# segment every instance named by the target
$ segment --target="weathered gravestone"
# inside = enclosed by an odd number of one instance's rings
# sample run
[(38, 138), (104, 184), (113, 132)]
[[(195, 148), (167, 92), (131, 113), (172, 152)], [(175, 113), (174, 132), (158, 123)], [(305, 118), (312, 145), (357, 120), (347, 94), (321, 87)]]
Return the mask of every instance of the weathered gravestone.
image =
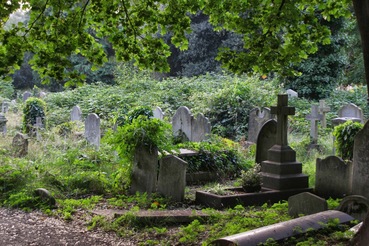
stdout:
[(326, 113), (330, 112), (330, 107), (325, 104), (325, 100), (319, 100), (319, 107), (318, 109), (320, 114), (322, 114), (322, 119), (321, 124), (323, 128), (326, 128)]
[(17, 133), (13, 139), (12, 144), (13, 149), (14, 151), (14, 155), (17, 157), (23, 157), (27, 155), (28, 153), (28, 138), (27, 136), (20, 133)]
[(39, 94), (39, 98), (45, 98), (47, 94), (46, 92), (42, 91), (40, 91)]
[(173, 135), (182, 139), (182, 141), (191, 141), (198, 142), (206, 139), (211, 131), (211, 126), (209, 120), (202, 114), (198, 114), (196, 118), (194, 118), (189, 109), (184, 106), (180, 106), (177, 110), (175, 114), (172, 119), (172, 123)]
[(88, 115), (85, 121), (85, 137), (87, 141), (91, 144), (96, 146), (98, 149), (100, 145), (101, 132), (100, 134), (100, 120), (99, 116), (94, 113)]
[(36, 117), (36, 123), (33, 127), (36, 134), (36, 136), (37, 140), (41, 140), (41, 132), (40, 134), (41, 129), (45, 128), (44, 127), (44, 124), (42, 122), (42, 118), (40, 117)]
[(158, 119), (162, 120), (164, 119), (164, 115), (165, 115), (161, 108), (160, 107), (156, 107), (153, 111), (153, 117)]
[(291, 89), (288, 89), (286, 92), (289, 98), (290, 97), (298, 97), (298, 93), (295, 91)]
[(272, 115), (269, 108), (264, 107), (262, 108), (255, 108), (251, 110), (249, 115), (248, 130), (248, 139), (246, 139), (250, 142), (256, 143), (258, 135), (262, 126), (269, 120), (275, 117)]
[(356, 135), (354, 140), (353, 159), (352, 185), (352, 189), (351, 194), (356, 195), (361, 195), (369, 199), (369, 120), (360, 131)]
[(157, 192), (169, 198), (174, 201), (182, 201), (184, 200), (186, 181), (186, 174), (187, 162), (177, 157), (178, 156), (169, 155), (164, 157), (160, 160), (160, 164), (158, 181), (158, 185)]
[(346, 105), (342, 107), (341, 107), (338, 113), (338, 118), (334, 118), (332, 121), (333, 125), (336, 126), (340, 124), (344, 123), (349, 120), (351, 120), (354, 122), (358, 122), (363, 123), (363, 113), (360, 107), (352, 103), (350, 103)]
[(334, 156), (329, 156), (324, 159), (317, 158), (316, 163), (315, 190), (315, 194), (328, 199), (329, 197), (336, 198), (341, 198), (351, 193), (351, 184), (352, 162), (345, 163), (340, 157)]
[(318, 121), (322, 120), (322, 116), (318, 111), (318, 105), (312, 105), (311, 108), (311, 114), (307, 115), (306, 118), (308, 120), (311, 122), (310, 131), (310, 148), (314, 148), (317, 147), (318, 141)]
[(288, 211), (289, 215), (293, 217), (297, 217), (302, 214), (304, 215), (308, 215), (317, 213), (328, 210), (328, 204), (326, 200), (320, 197), (309, 192), (305, 192), (289, 197), (288, 202)]
[(368, 213), (369, 211), (369, 201), (365, 197), (357, 195), (350, 195), (352, 196), (347, 196), (343, 198), (339, 205), (338, 210), (346, 213), (358, 220), (363, 221)]
[(261, 163), (266, 160), (268, 159), (267, 155), (270, 148), (276, 144), (276, 143), (277, 121), (273, 119), (266, 122), (261, 128), (257, 138), (256, 151), (256, 157), (255, 162), (257, 163)]
[(11, 104), (7, 101), (3, 101), (2, 104), (2, 108), (1, 112), (5, 114), (6, 113), (7, 113), (9, 109), (9, 104)]
[(0, 131), (4, 137), (6, 134), (7, 130), (6, 126), (7, 120), (3, 113), (0, 113)]
[(131, 176), (131, 180), (130, 193), (133, 194), (137, 192), (150, 194), (156, 191), (157, 180), (158, 160), (158, 151), (156, 147), (141, 146), (136, 148), (134, 156), (132, 172)]
[(308, 176), (302, 173), (302, 163), (296, 162), (296, 153), (288, 144), (288, 115), (295, 115), (295, 107), (288, 107), (288, 96), (284, 94), (285, 95), (278, 95), (278, 101), (277, 106), (271, 108), (271, 113), (277, 115), (277, 123), (276, 144), (268, 150), (268, 160), (261, 162), (261, 170), (263, 187), (266, 188), (276, 190), (292, 190), (290, 189), (305, 191), (308, 187)]
[(23, 102), (25, 102), (28, 98), (32, 96), (32, 93), (28, 91), (26, 91), (23, 93), (23, 97), (21, 98), (23, 98)]
[(82, 119), (82, 114), (81, 110), (79, 106), (74, 106), (71, 111), (71, 121), (81, 121)]

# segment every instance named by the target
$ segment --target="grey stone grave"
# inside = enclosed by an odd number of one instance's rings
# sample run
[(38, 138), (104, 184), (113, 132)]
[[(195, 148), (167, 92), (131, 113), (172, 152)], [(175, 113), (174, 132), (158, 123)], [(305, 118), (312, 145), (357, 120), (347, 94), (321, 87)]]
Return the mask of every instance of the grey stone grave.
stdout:
[(132, 172), (131, 179), (130, 193), (134, 194), (137, 192), (150, 194), (156, 191), (157, 180), (158, 160), (158, 151), (156, 147), (141, 146), (136, 148), (134, 156)]
[(186, 181), (186, 176), (187, 162), (173, 155), (169, 155), (164, 157), (160, 160), (160, 164), (158, 182), (157, 192), (169, 198), (173, 201), (182, 201), (184, 200)]
[(311, 122), (310, 129), (310, 148), (314, 148), (318, 146), (318, 121), (322, 120), (323, 116), (320, 114), (319, 113), (318, 105), (312, 105), (311, 108), (311, 114), (307, 115), (306, 118), (308, 120)]
[(296, 161), (296, 153), (288, 144), (288, 115), (295, 115), (295, 107), (288, 107), (288, 95), (282, 94), (284, 95), (278, 95), (278, 101), (277, 106), (271, 108), (271, 113), (277, 115), (277, 121), (276, 144), (268, 150), (268, 159), (261, 163), (262, 168), (261, 169), (263, 188), (282, 191), (283, 190), (294, 190), (309, 191), (308, 184), (308, 176), (302, 173), (302, 163)]
[(44, 127), (44, 124), (42, 122), (42, 118), (40, 117), (36, 117), (36, 123), (33, 127), (36, 134), (36, 138), (37, 140), (41, 140), (41, 132), (40, 134), (41, 129), (45, 128)]
[(317, 213), (328, 210), (328, 204), (326, 200), (325, 199), (313, 194), (309, 192), (304, 192), (299, 194), (289, 197), (288, 202), (288, 212), (290, 216), (294, 217), (298, 217), (302, 214), (303, 215), (308, 215)]
[(248, 130), (248, 139), (246, 139), (250, 142), (256, 143), (258, 135), (262, 126), (269, 120), (274, 118), (270, 111), (270, 109), (266, 107), (262, 107), (264, 108), (255, 108), (251, 110), (249, 115)]
[(338, 210), (346, 213), (358, 220), (363, 221), (368, 213), (369, 211), (369, 203), (368, 199), (362, 196), (356, 195), (351, 195), (343, 198), (339, 205)]
[(7, 113), (9, 109), (9, 104), (11, 104), (7, 101), (3, 101), (2, 104), (2, 108), (1, 112), (5, 114), (6, 113)]
[(209, 120), (201, 114), (198, 114), (195, 119), (189, 110), (186, 106), (182, 106), (177, 109), (175, 114), (172, 119), (172, 123), (173, 135), (180, 138), (184, 141), (194, 141), (196, 142), (204, 140), (207, 138), (211, 131), (211, 126)]
[(345, 196), (350, 194), (351, 190), (351, 184), (352, 162), (345, 163), (340, 157), (334, 156), (329, 156), (324, 159), (317, 158), (316, 163), (315, 190), (315, 194), (316, 194), (327, 199), (330, 197), (335, 198), (341, 198)]
[(39, 96), (39, 98), (45, 98), (47, 94), (46, 92), (42, 91), (40, 91)]
[(27, 155), (28, 153), (28, 139), (27, 135), (24, 135), (20, 133), (17, 133), (14, 137), (12, 142), (12, 146), (14, 151), (14, 155), (17, 157), (23, 157)]
[(326, 113), (330, 112), (330, 107), (325, 104), (325, 100), (319, 100), (319, 109), (318, 109), (320, 114), (322, 115), (322, 119), (321, 122), (322, 128), (326, 128)]
[(295, 91), (291, 89), (287, 89), (289, 90), (286, 90), (286, 92), (289, 98), (290, 97), (298, 97), (298, 93)]
[(369, 214), (368, 212), (364, 220), (356, 233), (350, 242), (350, 244), (348, 245), (363, 246), (367, 246), (369, 241)]
[(28, 91), (26, 91), (23, 93), (23, 97), (21, 98), (23, 98), (23, 102), (25, 102), (28, 98), (32, 96), (32, 93)]
[(354, 140), (353, 159), (352, 185), (352, 189), (351, 194), (356, 195), (361, 195), (369, 199), (369, 140), (369, 120), (360, 131), (356, 135)]
[(100, 120), (99, 116), (94, 113), (88, 115), (85, 121), (85, 137), (90, 144), (95, 145), (98, 149), (100, 145), (101, 134), (100, 131)]
[(340, 124), (344, 123), (349, 120), (351, 120), (354, 122), (358, 122), (363, 123), (364, 118), (363, 117), (363, 113), (360, 107), (352, 103), (350, 103), (346, 105), (342, 106), (338, 112), (338, 118), (334, 118), (332, 121), (333, 125), (336, 126)]
[(71, 111), (71, 121), (81, 121), (82, 119), (82, 114), (81, 110), (79, 106), (74, 106)]
[(3, 136), (5, 136), (7, 132), (7, 128), (6, 126), (7, 120), (3, 113), (0, 113), (0, 132), (1, 132)]
[(155, 109), (153, 111), (153, 117), (158, 119), (162, 120), (164, 119), (164, 115), (165, 115), (161, 108), (159, 107), (155, 107)]
[(274, 120), (268, 120), (261, 128), (257, 138), (256, 151), (256, 157), (255, 162), (257, 163), (261, 163), (264, 161), (268, 159), (267, 155), (270, 148), (276, 144), (276, 143), (277, 121), (273, 119)]

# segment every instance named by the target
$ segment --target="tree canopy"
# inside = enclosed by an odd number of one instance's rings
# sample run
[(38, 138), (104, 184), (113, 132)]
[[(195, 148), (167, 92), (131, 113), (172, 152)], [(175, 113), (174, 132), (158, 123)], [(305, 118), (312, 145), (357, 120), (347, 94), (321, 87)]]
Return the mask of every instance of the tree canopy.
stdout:
[[(19, 1), (1, 0), (0, 18), (0, 75), (4, 75), (18, 68), (22, 61), (24, 52), (28, 51), (33, 54), (30, 64), (45, 78), (52, 77), (58, 79), (67, 77), (70, 85), (81, 80), (80, 73), (66, 68), (71, 66), (70, 56), (74, 54), (82, 55), (97, 65), (108, 60), (100, 40), (107, 40), (114, 50), (116, 59), (124, 61), (134, 61), (137, 66), (158, 71), (168, 71), (167, 58), (170, 54), (170, 45), (165, 42), (164, 35), (170, 34), (171, 43), (182, 49), (186, 49), (189, 44), (185, 34), (190, 32), (190, 15), (200, 11), (209, 16), (209, 21), (218, 32), (225, 30), (242, 35), (243, 48), (223, 48), (218, 53), (217, 59), (227, 68), (234, 72), (240, 73), (253, 71), (258, 73), (281, 72), (293, 75), (293, 66), (317, 51), (318, 45), (330, 43), (330, 30), (321, 22), (335, 18), (351, 16), (349, 0), (338, 1), (334, 0), (300, 0), (296, 1), (282, 0), (237, 0), (233, 1), (215, 0), (125, 0), (66, 0), (62, 1), (50, 0), (37, 0)], [(10, 14), (24, 14), (29, 18), (25, 21), (9, 23)]]

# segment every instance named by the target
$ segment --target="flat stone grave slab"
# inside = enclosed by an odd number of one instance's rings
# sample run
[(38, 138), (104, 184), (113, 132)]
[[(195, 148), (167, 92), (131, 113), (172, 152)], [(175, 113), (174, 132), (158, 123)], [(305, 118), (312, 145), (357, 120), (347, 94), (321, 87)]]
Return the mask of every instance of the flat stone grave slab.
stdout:
[(241, 187), (226, 189), (230, 191), (235, 193), (234, 194), (226, 195), (219, 195), (204, 191), (196, 191), (195, 199), (196, 203), (204, 205), (213, 208), (217, 209), (230, 208), (240, 204), (244, 206), (255, 206), (262, 205), (266, 203), (276, 203), (283, 200), (288, 200), (289, 197), (303, 192), (311, 192), (314, 190), (311, 188), (306, 188), (286, 190), (275, 190), (266, 188), (262, 188), (261, 192), (249, 193), (244, 192)]
[(205, 219), (209, 218), (209, 215), (201, 211), (197, 210), (188, 209), (168, 210), (142, 210), (134, 212), (127, 210), (102, 209), (104, 210), (96, 210), (90, 211), (94, 214), (104, 216), (109, 219), (113, 219), (124, 215), (128, 213), (136, 216), (136, 220), (147, 222), (156, 222), (177, 223), (189, 223), (197, 219)]

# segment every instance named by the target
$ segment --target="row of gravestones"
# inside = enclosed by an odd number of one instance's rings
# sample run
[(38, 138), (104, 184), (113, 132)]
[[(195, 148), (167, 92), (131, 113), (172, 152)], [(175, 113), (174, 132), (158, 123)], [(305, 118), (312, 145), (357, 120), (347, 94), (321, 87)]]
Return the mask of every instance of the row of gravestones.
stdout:
[[(32, 93), (28, 91), (25, 91), (22, 96), (22, 99), (24, 103), (29, 97), (32, 97)], [(39, 92), (37, 96), (40, 98), (44, 98), (46, 95), (46, 93), (42, 91), (40, 92)]]

